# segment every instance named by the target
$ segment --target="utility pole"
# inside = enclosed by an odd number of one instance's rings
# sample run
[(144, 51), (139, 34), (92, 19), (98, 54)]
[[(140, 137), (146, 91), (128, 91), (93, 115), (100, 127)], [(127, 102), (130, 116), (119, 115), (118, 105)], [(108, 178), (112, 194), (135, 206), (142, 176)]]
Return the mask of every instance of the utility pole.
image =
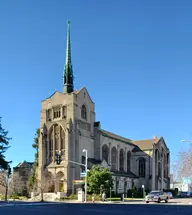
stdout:
[(89, 152), (85, 149), (83, 149), (83, 152), (85, 152), (85, 202), (87, 202), (87, 163), (88, 157), (87, 152)]
[[(70, 163), (76, 164), (77, 165), (84, 166), (85, 168), (85, 202), (87, 202), (87, 179), (88, 163), (88, 151), (87, 149), (83, 149), (82, 153), (83, 152), (85, 152), (85, 164), (84, 164), (77, 162), (69, 160), (64, 160)], [(61, 152), (57, 153), (56, 158), (56, 162), (59, 166), (61, 162), (62, 161), (60, 153)]]

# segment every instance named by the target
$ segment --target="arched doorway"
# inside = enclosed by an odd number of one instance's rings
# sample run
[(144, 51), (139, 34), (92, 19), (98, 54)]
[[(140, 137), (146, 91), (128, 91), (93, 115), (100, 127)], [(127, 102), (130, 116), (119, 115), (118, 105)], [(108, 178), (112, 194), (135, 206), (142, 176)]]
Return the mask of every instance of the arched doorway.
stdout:
[(56, 192), (64, 192), (65, 189), (64, 184), (65, 180), (64, 179), (64, 173), (60, 171), (60, 172), (57, 173), (56, 178)]
[(53, 193), (54, 191), (55, 193), (55, 185), (53, 176), (51, 172), (48, 172), (45, 183), (47, 183), (43, 186), (47, 186), (47, 192)]

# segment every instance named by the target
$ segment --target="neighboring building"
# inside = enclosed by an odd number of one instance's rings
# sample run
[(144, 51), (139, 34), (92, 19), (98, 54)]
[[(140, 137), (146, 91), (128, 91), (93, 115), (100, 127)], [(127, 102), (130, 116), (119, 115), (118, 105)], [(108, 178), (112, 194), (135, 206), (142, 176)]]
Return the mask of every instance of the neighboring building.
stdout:
[(22, 195), (27, 196), (28, 194), (28, 189), (27, 185), (29, 177), (32, 175), (33, 171), (33, 164), (35, 163), (24, 161), (23, 163), (19, 163), (16, 167), (13, 168), (12, 184), (12, 189), (14, 189), (14, 193), (18, 195)]
[[(71, 193), (73, 188), (73, 180), (80, 179), (80, 172), (84, 169), (76, 164), (69, 163), (68, 160), (85, 163), (85, 156), (82, 150), (87, 148), (88, 152), (88, 163), (89, 169), (94, 163), (109, 168), (113, 174), (114, 182), (114, 191), (118, 193), (123, 193), (135, 186), (139, 189), (144, 185), (147, 190), (156, 189), (169, 189), (170, 153), (162, 136), (158, 139), (157, 137), (147, 140), (134, 141), (120, 136), (102, 129), (99, 122), (95, 122), (95, 105), (85, 87), (75, 91), (73, 84), (73, 73), (71, 60), (70, 37), (70, 27), (68, 22), (68, 34), (67, 39), (66, 62), (64, 70), (63, 88), (63, 92), (56, 92), (41, 102), (40, 127), (38, 171), (38, 179), (43, 181), (53, 180), (55, 186), (51, 185), (46, 191), (55, 192), (63, 191), (67, 193)], [(62, 161), (60, 165), (56, 165), (56, 153), (61, 152)]]
[(176, 183), (171, 183), (170, 185), (170, 189), (174, 189), (172, 190), (177, 189), (179, 190), (177, 191), (188, 192), (192, 192), (192, 184), (179, 182), (174, 182)]
[(5, 193), (5, 180), (4, 173), (5, 175), (4, 171), (0, 171), (0, 196), (3, 195), (4, 197)]

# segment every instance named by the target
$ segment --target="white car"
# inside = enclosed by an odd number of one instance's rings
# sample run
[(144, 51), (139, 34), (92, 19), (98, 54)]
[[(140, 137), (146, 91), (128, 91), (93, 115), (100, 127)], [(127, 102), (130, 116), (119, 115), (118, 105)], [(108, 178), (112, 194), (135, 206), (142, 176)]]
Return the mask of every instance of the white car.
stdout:
[(171, 192), (167, 192), (167, 194), (169, 198), (169, 199), (173, 199), (173, 194)]
[(160, 203), (162, 201), (166, 201), (164, 202), (168, 203), (169, 197), (167, 193), (160, 191), (156, 190), (158, 191), (152, 191), (147, 195), (145, 199), (146, 203), (152, 202), (156, 202)]

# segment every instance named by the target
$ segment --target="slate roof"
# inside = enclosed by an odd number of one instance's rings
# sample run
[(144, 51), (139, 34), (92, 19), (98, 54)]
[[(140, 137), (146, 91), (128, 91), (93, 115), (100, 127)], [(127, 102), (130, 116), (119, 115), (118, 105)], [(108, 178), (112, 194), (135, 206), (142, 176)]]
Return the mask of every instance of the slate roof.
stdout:
[(133, 178), (138, 178), (138, 176), (137, 176), (130, 171), (129, 172), (119, 171), (110, 171), (112, 172), (114, 176), (126, 177)]
[[(138, 176), (137, 176), (130, 171), (127, 172), (123, 171), (115, 171), (111, 170), (111, 171), (114, 176), (125, 177), (134, 178), (138, 178)], [(88, 158), (88, 162), (89, 161), (93, 164), (101, 164), (102, 162), (102, 160), (97, 160), (93, 158)]]
[(24, 161), (25, 162), (21, 162), (15, 167), (17, 168), (21, 167), (24, 163), (26, 163), (30, 166), (32, 167), (34, 164), (34, 162), (30, 162)]
[(100, 160), (97, 160), (93, 158), (88, 158), (88, 162), (89, 161), (93, 164), (99, 164), (103, 161)]
[(99, 129), (102, 135), (116, 140), (119, 141), (129, 144), (134, 146), (134, 144), (131, 140), (115, 134), (105, 130), (101, 129)]
[(153, 149), (153, 144), (157, 144), (161, 138), (162, 137), (158, 138), (157, 138), (145, 140), (137, 140), (132, 142), (137, 146), (133, 149), (133, 153), (134, 152), (142, 150), (148, 150)]

